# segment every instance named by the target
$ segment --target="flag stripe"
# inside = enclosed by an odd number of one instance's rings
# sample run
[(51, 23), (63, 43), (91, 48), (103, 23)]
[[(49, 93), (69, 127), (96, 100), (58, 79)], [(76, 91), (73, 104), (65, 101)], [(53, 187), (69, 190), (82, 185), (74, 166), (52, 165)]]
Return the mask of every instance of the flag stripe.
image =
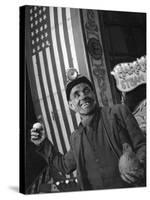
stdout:
[(58, 13), (58, 8), (54, 8), (54, 16), (55, 28), (57, 43), (58, 47), (58, 51), (60, 59), (62, 74), (63, 79), (64, 83), (65, 86), (67, 82), (66, 75), (66, 66), (68, 70), (69, 66), (68, 59), (66, 48), (65, 46), (63, 34), (65, 34), (62, 31), (62, 26), (63, 26), (62, 22), (61, 17)]
[(56, 105), (57, 111), (59, 118), (59, 119), (61, 126), (61, 131), (60, 135), (62, 136), (63, 134), (64, 139), (62, 140), (64, 140), (66, 145), (66, 149), (68, 150), (70, 146), (69, 143), (67, 133), (66, 134), (64, 133), (66, 130), (63, 119), (60, 103), (58, 96), (55, 80), (53, 68), (51, 59), (50, 52), (49, 48), (46, 48), (46, 52), (48, 67), (49, 75), (51, 83), (52, 90), (54, 98)]
[[(68, 120), (66, 116), (66, 113), (64, 109), (64, 106), (62, 96), (63, 98), (62, 92), (66, 92), (62, 90), (60, 86), (63, 85), (64, 85), (63, 80), (62, 78), (62, 82), (63, 83), (59, 83), (60, 76), (62, 77), (62, 73), (61, 69), (58, 69), (56, 61), (55, 50), (53, 46), (52, 29), (56, 27), (55, 26), (51, 27), (50, 16), (48, 18), (48, 22), (50, 26), (49, 33), (49, 40), (52, 41), (52, 45), (50, 47), (50, 51), (52, 66), (53, 73), (55, 78), (55, 85), (56, 85), (54, 94), (57, 93), (59, 102), (62, 102), (58, 104), (57, 103), (55, 104), (61, 108), (59, 110), (57, 109), (62, 116), (60, 122), (61, 120), (62, 126), (63, 128), (61, 132), (61, 136), (64, 137), (64, 140), (66, 144), (66, 148), (68, 149), (70, 148), (69, 139), (71, 130), (69, 130), (69, 125)], [(69, 111), (68, 105), (69, 104), (66, 104), (66, 107)], [(64, 95), (66, 95), (65, 93)], [(68, 127), (67, 125), (68, 123)], [(68, 134), (68, 138), (67, 136)], [(55, 39), (56, 41), (56, 38)]]
[[(46, 129), (47, 133), (50, 133), (50, 130), (48, 122), (46, 113), (45, 108), (43, 101), (43, 99), (41, 89), (39, 78), (38, 73), (36, 61), (36, 57), (34, 56), (32, 57), (34, 72), (35, 78), (37, 89), (38, 94), (40, 103), (41, 109), (43, 116)], [(53, 142), (52, 138), (50, 134), (48, 134), (48, 137), (52, 143), (53, 143)]]
[[(73, 33), (71, 19), (70, 8), (66, 8), (66, 13), (67, 27), (69, 39), (70, 49), (71, 47), (71, 53), (73, 62), (73, 66), (79, 73), (79, 68), (75, 49), (75, 44), (73, 36)], [(77, 124), (81, 123), (80, 122), (80, 118), (78, 113), (76, 113), (75, 116), (76, 116)]]
[(71, 67), (72, 69), (73, 65), (73, 61), (71, 53), (71, 49), (69, 41), (69, 37), (67, 29), (67, 25), (66, 14), (66, 9), (64, 8), (62, 8), (62, 14), (63, 28), (64, 34), (65, 38), (64, 36), (67, 51), (68, 57), (69, 67)]
[(50, 117), (53, 123), (55, 134), (56, 139), (58, 148), (62, 154), (63, 152), (64, 154), (64, 150), (66, 150), (62, 147), (62, 143), (59, 136), (58, 125), (58, 123), (57, 125), (54, 119), (53, 121), (53, 112), (54, 114), (53, 107), (51, 101), (51, 99), (49, 93), (47, 82), (46, 76), (45, 73), (45, 67), (43, 59), (43, 54), (41, 51), (39, 54), (39, 61), (41, 73), (38, 74), (41, 75), (41, 85), (43, 84), (44, 89), (46, 97), (45, 95), (45, 103), (46, 101), (48, 105), (48, 109), (49, 111)]
[[(50, 8), (50, 17), (51, 33), (53, 45), (54, 55), (56, 64), (57, 72), (59, 72), (59, 82), (61, 89), (63, 99), (64, 105), (65, 103), (65, 109), (68, 111), (66, 112), (70, 112), (69, 110), (67, 101), (66, 96), (64, 84), (63, 79), (61, 72), (61, 68), (60, 61), (59, 57), (58, 48), (56, 37), (55, 26), (54, 17), (54, 13), (53, 8)], [(69, 120), (69, 117), (67, 114), (68, 118)], [(64, 134), (66, 134), (65, 131)]]
[[(57, 8), (58, 23), (59, 33), (60, 41), (63, 55), (64, 63), (64, 70), (65, 70), (70, 69), (68, 68), (73, 67), (73, 63), (69, 63), (69, 57), (70, 55), (70, 59), (72, 62), (70, 49), (71, 48), (67, 48), (67, 44), (68, 46), (69, 47), (69, 38), (66, 36), (68, 36), (67, 32), (64, 31), (67, 29), (66, 20), (65, 15), (66, 17), (65, 13), (63, 16), (63, 10), (65, 9), (61, 8)], [(69, 120), (70, 118), (69, 123), (71, 127), (71, 132), (75, 131), (74, 130), (74, 126), (77, 127), (77, 122), (75, 116), (75, 114), (71, 112), (70, 113), (70, 109), (68, 115), (69, 117), (68, 118)], [(63, 81), (66, 82), (66, 81), (67, 80)], [(65, 77), (66, 79), (66, 74)], [(65, 30), (64, 28), (65, 26)], [(73, 121), (73, 125), (72, 123)]]
[[(48, 119), (48, 123), (52, 122), (53, 128), (54, 131), (52, 135), (54, 135), (55, 138), (57, 143), (57, 149), (62, 153), (64, 153), (65, 148), (64, 150), (63, 146), (61, 142), (61, 145), (58, 144), (60, 144), (59, 140), (60, 141), (58, 133), (59, 133), (61, 129), (59, 127), (59, 123), (56, 124), (55, 120), (52, 119), (54, 119), (53, 115), (54, 111), (51, 103), (51, 99), (49, 98), (47, 98), (45, 91), (43, 80), (42, 70), (40, 69), (44, 66), (40, 66), (40, 62), (39, 55), (37, 55), (37, 63), (39, 75), (39, 78), (41, 86), (43, 97), (45, 107)], [(49, 130), (52, 131), (52, 129)], [(53, 144), (55, 144), (54, 142)]]
[[(63, 86), (64, 84), (66, 79), (66, 75), (64, 63), (65, 57), (63, 56), (63, 52), (65, 52), (65, 47), (64, 49), (62, 45), (61, 44), (61, 35), (59, 34), (59, 30), (60, 24), (58, 23), (58, 19), (57, 10), (55, 7), (54, 12), (55, 28), (57, 43), (59, 57), (61, 65), (62, 76), (63, 82)], [(60, 99), (62, 103), (62, 109), (64, 109), (63, 115), (64, 113), (65, 117), (65, 121), (66, 127), (68, 131), (69, 135), (67, 136), (70, 137), (70, 135), (69, 131), (72, 132), (74, 131), (74, 126), (72, 120), (72, 118), (69, 107), (68, 108), (68, 103), (66, 98), (66, 94), (63, 91), (63, 88), (65, 88), (65, 86), (62, 88), (60, 88), (61, 92), (61, 93), (58, 93), (62, 95), (60, 95)], [(65, 94), (61, 94), (63, 93)], [(62, 96), (64, 95), (64, 97)]]
[(47, 116), (47, 120), (50, 128), (50, 132), (47, 132), (48, 139), (50, 134), (51, 135), (53, 142), (53, 144), (55, 144), (53, 138), (54, 138), (53, 135), (54, 131), (53, 133), (54, 130), (50, 125), (52, 121), (51, 120), (51, 115), (50, 115), (51, 113), (49, 112), (50, 110), (47, 100), (46, 94), (42, 78), (41, 66), (40, 65), (39, 55), (38, 52), (35, 56), (35, 61), (37, 65), (37, 73), (39, 73), (35, 76), (38, 76), (40, 83), (41, 91), (42, 95), (42, 99), (39, 100), (42, 101), (43, 101), (45, 109), (46, 114)]
[[(48, 73), (49, 75), (48, 74), (50, 83), (51, 81), (51, 76), (53, 77), (52, 79), (54, 80), (52, 84), (49, 85), (51, 85), (51, 89), (52, 93), (51, 98), (55, 96), (57, 92), (57, 95), (61, 93), (61, 90), (58, 83), (59, 83), (59, 82), (56, 66), (55, 58), (54, 54), (53, 45), (51, 45), (49, 50), (45, 50), (48, 52), (46, 54), (50, 56), (46, 56), (47, 63), (48, 69), (49, 70), (50, 70), (52, 71)], [(63, 137), (63, 133), (64, 131), (60, 129), (60, 133), (61, 141), (65, 143), (66, 142), (64, 138)], [(49, 40), (52, 41), (50, 28), (49, 30)], [(57, 125), (59, 125), (60, 117), (59, 119), (59, 115), (58, 118), (56, 118)], [(56, 115), (58, 114), (58, 110), (56, 107), (55, 111)], [(56, 104), (57, 106), (57, 101), (56, 103), (54, 98), (55, 105)], [(50, 25), (49, 19), (48, 22)], [(53, 85), (53, 90), (52, 88)]]
[(69, 41), (71, 49), (71, 51), (73, 62), (73, 67), (79, 71), (77, 58), (76, 55), (75, 46), (74, 41), (72, 28), (71, 19), (70, 8), (66, 8), (66, 12), (67, 26), (68, 33), (69, 37)]
[[(66, 70), (70, 68), (69, 63), (69, 61), (67, 51), (65, 40), (63, 24), (62, 13), (62, 8), (54, 8), (54, 16), (55, 24), (56, 36), (58, 48), (59, 56), (60, 59), (62, 72), (66, 69)], [(70, 115), (68, 119), (69, 121), (70, 119), (69, 123), (69, 125), (71, 120), (71, 124), (72, 123), (70, 111), (69, 113)], [(72, 176), (70, 177), (76, 177), (76, 173), (74, 173), (70, 175)], [(75, 131), (74, 130), (74, 128), (72, 125), (72, 129), (71, 132)], [(64, 73), (62, 73), (64, 78), (66, 78)], [(77, 123), (75, 117), (74, 118), (76, 125)], [(65, 79), (64, 82), (65, 84)], [(67, 106), (68, 108), (68, 105)], [(74, 117), (74, 114), (73, 115)]]
[(65, 69), (69, 69), (70, 68), (69, 64), (67, 51), (66, 46), (64, 32), (63, 24), (62, 13), (62, 8), (58, 7), (60, 8), (57, 8), (58, 19), (59, 29), (60, 40), (63, 51), (62, 50), (64, 61), (64, 65)]
[[(58, 145), (56, 145), (57, 144), (55, 134), (54, 135), (55, 130), (55, 126), (53, 126), (53, 114), (52, 116), (53, 111), (52, 107), (49, 107), (48, 101), (50, 101), (46, 99), (50, 97), (47, 97), (45, 91), (43, 82), (42, 78), (41, 65), (40, 67), (39, 55), (37, 54), (35, 58), (36, 59), (35, 61), (37, 65), (38, 74), (35, 76), (38, 76), (40, 83), (41, 90), (42, 94), (42, 98), (44, 98), (39, 100), (44, 102), (45, 110), (47, 115), (47, 119), (50, 126), (50, 133), (52, 137), (53, 142), (54, 146), (55, 144), (58, 150), (59, 150)], [(48, 137), (49, 136), (49, 132), (47, 132)], [(60, 151), (63, 153), (63, 152), (61, 149)]]
[[(55, 77), (58, 77), (57, 86), (58, 87), (59, 85), (59, 90), (58, 88), (59, 94), (60, 92), (63, 98), (63, 100), (60, 104), (59, 98), (57, 104), (60, 117), (62, 126), (62, 134), (65, 140), (66, 144), (66, 147), (68, 151), (70, 148), (69, 141), (68, 137), (70, 136), (66, 135), (70, 133), (66, 130), (64, 119), (65, 119), (62, 114), (61, 105), (63, 106), (63, 101), (65, 104), (64, 98), (66, 94), (64, 93), (65, 91), (63, 85), (64, 87), (64, 83), (63, 81), (61, 69), (59, 57), (57, 43), (55, 30), (54, 17), (53, 8), (49, 8), (51, 9), (50, 18), (50, 23), (51, 29), (50, 31), (51, 35), (52, 47), (51, 45), (53, 52), (53, 61), (55, 61), (55, 65), (52, 67), (56, 69), (55, 73)], [(55, 91), (57, 94), (57, 89), (55, 86)], [(59, 77), (58, 75), (59, 72)], [(68, 109), (68, 104), (67, 107)]]
[[(69, 140), (68, 139), (67, 134), (64, 133), (65, 130), (63, 129), (66, 129), (65, 124), (62, 124), (63, 120), (63, 118), (61, 117), (63, 117), (61, 108), (58, 95), (56, 85), (56, 80), (54, 79), (57, 77), (53, 75), (57, 73), (54, 73), (53, 68), (52, 62), (51, 58), (50, 49), (48, 46), (45, 50), (46, 52), (46, 59), (44, 60), (47, 60), (48, 71), (49, 79), (51, 83), (52, 90), (56, 105), (57, 109), (57, 112), (59, 116), (59, 119), (57, 119), (57, 124), (58, 126), (58, 121), (60, 121), (62, 129), (61, 128), (60, 136), (61, 144), (63, 145), (64, 153), (68, 151), (70, 148)], [(70, 175), (67, 175), (69, 176), (65, 176), (68, 178), (70, 178)]]
[[(65, 60), (66, 64), (66, 65), (62, 67), (63, 71), (67, 71), (67, 70), (69, 66), (69, 61), (67, 53), (67, 50), (65, 43), (64, 34), (63, 29), (64, 31), (63, 27), (62, 12), (61, 13), (62, 9), (60, 7), (59, 9), (59, 14), (58, 12), (56, 17), (54, 18), (56, 19), (55, 22), (56, 26), (58, 24), (59, 31), (59, 35), (57, 37), (57, 30), (56, 33), (58, 44), (60, 44), (61, 45), (60, 50), (61, 51), (58, 51), (63, 53), (63, 56), (61, 53), (60, 58), (62, 58), (62, 60)], [(74, 113), (72, 115), (68, 106), (68, 103), (66, 98), (66, 94), (63, 96), (65, 96), (65, 100), (64, 101), (66, 105), (65, 106), (68, 118), (68, 119), (70, 126), (71, 132), (75, 131), (74, 130), (74, 125), (73, 125), (74, 123), (77, 127), (77, 124)], [(58, 16), (58, 20), (57, 22), (57, 17)], [(68, 66), (68, 67), (66, 66), (67, 64)], [(67, 76), (63, 77), (66, 78), (66, 77)], [(64, 53), (65, 51), (66, 53)]]
[[(62, 135), (61, 124), (60, 119), (58, 114), (57, 105), (56, 107), (57, 102), (55, 101), (52, 85), (55, 84), (56, 86), (56, 81), (54, 84), (53, 82), (54, 78), (53, 78), (55, 73), (53, 73), (51, 72), (52, 64), (50, 59), (50, 63), (49, 60), (49, 56), (51, 55), (47, 55), (46, 50), (43, 50), (43, 60), (44, 58), (45, 71), (47, 79), (48, 87), (50, 95), (51, 102), (53, 111), (53, 120), (54, 120), (56, 124), (58, 129), (58, 133), (56, 134), (59, 134), (60, 140), (62, 144), (63, 150), (64, 154), (65, 153), (67, 149), (66, 148), (65, 141)], [(51, 60), (51, 57), (50, 58)], [(56, 136), (57, 138), (57, 135)]]

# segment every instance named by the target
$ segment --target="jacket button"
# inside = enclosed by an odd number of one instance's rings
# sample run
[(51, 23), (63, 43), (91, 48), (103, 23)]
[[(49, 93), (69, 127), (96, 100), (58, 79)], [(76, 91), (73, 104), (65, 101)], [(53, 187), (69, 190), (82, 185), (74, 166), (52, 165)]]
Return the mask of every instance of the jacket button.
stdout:
[(96, 163), (100, 162), (99, 161), (99, 159), (96, 159)]

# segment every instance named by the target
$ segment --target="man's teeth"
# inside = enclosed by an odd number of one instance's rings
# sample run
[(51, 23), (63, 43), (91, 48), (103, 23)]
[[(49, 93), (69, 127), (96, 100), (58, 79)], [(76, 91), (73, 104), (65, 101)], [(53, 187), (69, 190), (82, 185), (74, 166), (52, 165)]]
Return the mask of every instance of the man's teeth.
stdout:
[(83, 109), (89, 106), (90, 103), (87, 102), (87, 103), (82, 104), (82, 107)]

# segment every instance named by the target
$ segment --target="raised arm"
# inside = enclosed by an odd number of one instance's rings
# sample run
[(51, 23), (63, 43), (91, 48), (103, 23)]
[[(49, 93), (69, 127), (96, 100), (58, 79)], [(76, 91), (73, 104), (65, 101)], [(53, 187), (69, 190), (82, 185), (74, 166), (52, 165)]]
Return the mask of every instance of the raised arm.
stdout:
[(70, 150), (64, 155), (57, 151), (57, 150), (49, 140), (46, 135), (45, 130), (43, 125), (39, 126), (40, 128), (37, 129), (34, 123), (32, 130), (31, 128), (31, 141), (36, 145), (36, 149), (39, 154), (46, 160), (49, 165), (51, 164), (54, 165), (57, 170), (63, 172), (61, 173), (66, 174), (70, 173), (76, 169), (76, 165), (73, 153), (71, 147)]

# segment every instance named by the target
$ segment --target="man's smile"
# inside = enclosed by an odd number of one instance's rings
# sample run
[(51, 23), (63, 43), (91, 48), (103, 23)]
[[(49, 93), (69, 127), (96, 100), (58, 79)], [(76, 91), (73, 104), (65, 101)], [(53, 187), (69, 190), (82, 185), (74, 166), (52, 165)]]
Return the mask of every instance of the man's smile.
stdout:
[(85, 109), (90, 107), (93, 103), (93, 99), (89, 98), (88, 99), (81, 101), (80, 104), (79, 104), (82, 109)]
[(89, 107), (91, 103), (87, 102), (85, 104), (84, 102), (81, 106), (81, 108), (85, 109), (85, 108)]

